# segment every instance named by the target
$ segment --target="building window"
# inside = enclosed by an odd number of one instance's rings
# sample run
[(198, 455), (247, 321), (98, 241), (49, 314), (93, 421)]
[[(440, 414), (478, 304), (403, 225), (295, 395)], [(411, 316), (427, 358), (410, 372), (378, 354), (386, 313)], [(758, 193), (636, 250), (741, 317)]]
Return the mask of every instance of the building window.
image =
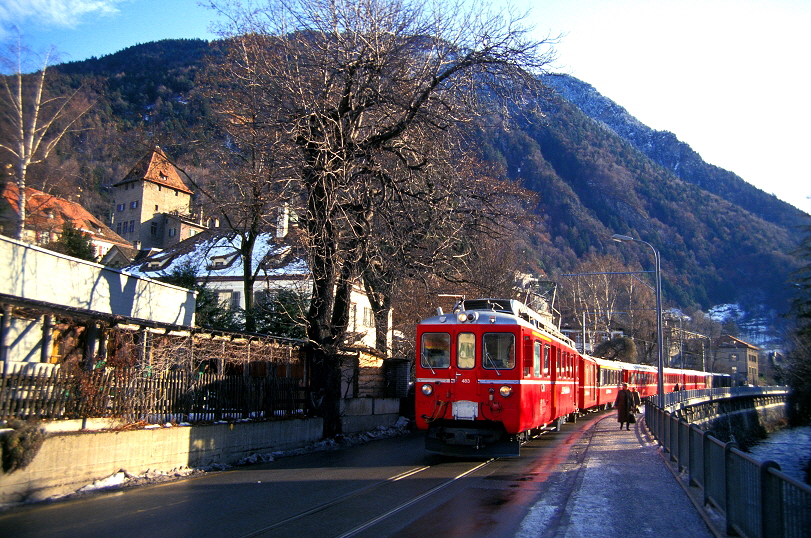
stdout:
[(124, 211), (125, 207), (125, 204), (121, 203), (123, 204), (118, 204), (117, 209), (120, 212)]
[(138, 201), (132, 201), (130, 204), (130, 208), (132, 209), (136, 209), (138, 206)]
[(175, 227), (169, 229), (169, 237), (173, 237), (175, 236), (177, 231)]
[(374, 319), (373, 312), (371, 308), (364, 307), (363, 314), (363, 325), (366, 327), (374, 327)]
[(156, 204), (154, 209), (155, 209), (156, 212), (160, 211), (159, 210), (159, 206)]
[(129, 233), (134, 233), (135, 224), (135, 220), (131, 220), (129, 224)]
[(190, 229), (189, 232), (189, 237), (193, 237), (197, 232), (196, 230), (192, 229)]
[(235, 310), (240, 308), (241, 293), (239, 291), (227, 290), (219, 290), (214, 292), (216, 293), (217, 301), (220, 306)]
[(119, 223), (116, 223), (116, 233), (120, 235), (122, 232), (121, 227), (121, 222), (117, 222)]
[(157, 236), (158, 234), (158, 225), (156, 222), (152, 222), (150, 228), (150, 232), (151, 236)]

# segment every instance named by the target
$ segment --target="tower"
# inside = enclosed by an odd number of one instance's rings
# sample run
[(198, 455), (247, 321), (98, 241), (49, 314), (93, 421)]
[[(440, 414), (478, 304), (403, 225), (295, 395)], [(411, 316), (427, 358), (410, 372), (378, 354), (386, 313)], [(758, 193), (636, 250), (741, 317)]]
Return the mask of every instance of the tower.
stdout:
[(205, 228), (194, 219), (191, 202), (193, 193), (184, 183), (176, 169), (159, 146), (155, 150), (143, 157), (122, 180), (113, 185), (115, 203), (112, 226), (117, 233), (132, 243), (144, 249), (157, 248), (162, 249), (194, 235)]

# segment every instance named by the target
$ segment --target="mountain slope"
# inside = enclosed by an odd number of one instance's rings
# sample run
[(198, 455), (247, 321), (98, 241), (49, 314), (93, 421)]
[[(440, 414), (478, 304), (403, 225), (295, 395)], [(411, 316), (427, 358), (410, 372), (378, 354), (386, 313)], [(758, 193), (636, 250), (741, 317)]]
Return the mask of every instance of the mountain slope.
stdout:
[(602, 95), (592, 86), (569, 75), (553, 74), (542, 77), (545, 84), (553, 88), (564, 98), (574, 104), (588, 116), (605, 125), (658, 164), (674, 173), (677, 177), (719, 196), (770, 222), (789, 227), (802, 225), (805, 217), (802, 211), (746, 182), (734, 173), (705, 162), (688, 144), (680, 141), (672, 132), (654, 130), (641, 123), (622, 107)]
[[(731, 302), (760, 305), (783, 313), (789, 293), (785, 281), (798, 262), (790, 255), (799, 243), (797, 224), (803, 220), (803, 213), (742, 181), (734, 174), (708, 164), (671, 134), (653, 131), (629, 116), (623, 108), (602, 97), (589, 85), (570, 77), (552, 76), (543, 80), (555, 89), (541, 105), (543, 114), (528, 110), (510, 117), (488, 116), (478, 142), (485, 157), (504, 166), (507, 174), (540, 194), (542, 223), (524, 231), (526, 269), (543, 271), (553, 277), (571, 271), (581, 258), (590, 254), (614, 253), (650, 269), (650, 252), (641, 246), (618, 247), (608, 238), (614, 233), (628, 234), (652, 242), (662, 253), (665, 300), (682, 305), (698, 305), (706, 309), (717, 304)], [(95, 90), (99, 102), (85, 122), (93, 129), (80, 134), (60, 148), (61, 164), (75, 170), (74, 182), (87, 192), (99, 192), (95, 212), (105, 215), (105, 188), (119, 180), (146, 150), (158, 145), (195, 175), (211, 174), (205, 167), (206, 145), (213, 143), (206, 126), (212, 116), (197, 87), (204, 57), (213, 49), (200, 40), (169, 40), (135, 46), (102, 58), (54, 66), (63, 83), (74, 87), (82, 83)], [(214, 53), (224, 44), (214, 43)]]
[(523, 180), (526, 186), (540, 193), (544, 221), (537, 256), (546, 271), (571, 270), (578, 259), (592, 252), (615, 252), (646, 267), (650, 267), (650, 252), (645, 249), (614, 249), (609, 238), (613, 233), (627, 234), (651, 242), (661, 251), (666, 299), (682, 305), (698, 304), (704, 308), (727, 301), (762, 306), (784, 312), (790, 292), (785, 283), (797, 263), (791, 255), (799, 240), (796, 229), (769, 220), (724, 197), (682, 179), (641, 153), (627, 141), (588, 116), (570, 102), (553, 94), (545, 104), (543, 116), (529, 114), (525, 120), (504, 129), (503, 123), (494, 123), (481, 141), (489, 158), (506, 164), (510, 178)]

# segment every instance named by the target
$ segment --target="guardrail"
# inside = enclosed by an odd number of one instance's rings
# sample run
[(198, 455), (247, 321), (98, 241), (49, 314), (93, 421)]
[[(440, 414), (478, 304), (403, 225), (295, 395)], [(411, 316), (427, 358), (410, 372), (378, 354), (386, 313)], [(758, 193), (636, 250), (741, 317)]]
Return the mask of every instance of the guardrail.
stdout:
[(660, 409), (651, 402), (646, 402), (645, 412), (647, 427), (673, 461), (677, 463), (679, 471), (686, 470), (689, 474), (689, 484), (702, 490), (704, 506), (711, 505), (725, 517), (727, 534), (749, 537), (807, 537), (811, 526), (811, 487), (782, 473), (778, 464), (772, 461), (759, 462), (738, 448), (735, 442), (724, 443), (679, 416), (686, 407), (719, 400), (745, 397), (786, 395), (788, 391), (784, 389), (742, 387), (731, 389), (712, 389), (680, 392), (667, 394), (665, 399), (666, 409)]

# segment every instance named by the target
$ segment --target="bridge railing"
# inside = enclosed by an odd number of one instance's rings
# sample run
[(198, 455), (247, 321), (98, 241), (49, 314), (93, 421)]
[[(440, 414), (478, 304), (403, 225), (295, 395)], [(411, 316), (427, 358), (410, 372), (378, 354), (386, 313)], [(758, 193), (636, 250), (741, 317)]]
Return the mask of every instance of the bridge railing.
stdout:
[(683, 391), (666, 395), (666, 409), (660, 409), (651, 402), (646, 403), (646, 424), (663, 449), (678, 466), (679, 471), (686, 470), (689, 474), (689, 485), (702, 491), (704, 506), (711, 505), (724, 516), (726, 525), (725, 533), (749, 537), (806, 537), (811, 526), (811, 487), (781, 472), (779, 464), (772, 461), (759, 462), (738, 448), (734, 442), (724, 443), (680, 417), (680, 411), (687, 406), (727, 398), (762, 396), (772, 397), (787, 393), (786, 389), (751, 387), (742, 387), (731, 389), (711, 389), (699, 391)]

